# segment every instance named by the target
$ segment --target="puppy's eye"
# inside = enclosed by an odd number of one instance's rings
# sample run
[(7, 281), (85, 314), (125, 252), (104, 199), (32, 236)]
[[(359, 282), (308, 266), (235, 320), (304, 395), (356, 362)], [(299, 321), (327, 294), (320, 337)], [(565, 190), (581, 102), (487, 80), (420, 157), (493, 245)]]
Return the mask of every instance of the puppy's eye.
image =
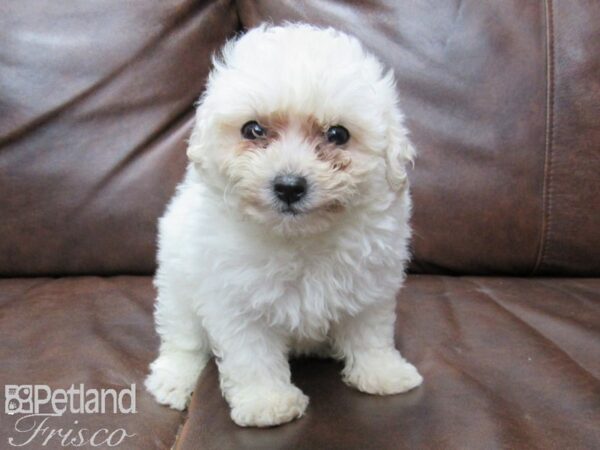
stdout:
[(265, 137), (266, 133), (265, 129), (255, 121), (250, 121), (243, 125), (241, 132), (242, 135), (245, 139), (252, 140)]
[(338, 145), (342, 145), (346, 143), (350, 138), (350, 134), (348, 130), (342, 126), (337, 125), (329, 128), (326, 133), (327, 140), (331, 143)]

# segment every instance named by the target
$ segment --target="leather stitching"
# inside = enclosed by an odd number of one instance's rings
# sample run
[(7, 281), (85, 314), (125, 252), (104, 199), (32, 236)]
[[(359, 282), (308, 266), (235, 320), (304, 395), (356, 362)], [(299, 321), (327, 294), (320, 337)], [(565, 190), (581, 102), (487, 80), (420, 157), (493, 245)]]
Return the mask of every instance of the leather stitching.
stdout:
[(550, 232), (551, 228), (552, 194), (553, 190), (552, 177), (553, 173), (552, 168), (553, 145), (554, 137), (554, 114), (555, 92), (555, 57), (554, 53), (555, 43), (554, 21), (553, 8), (553, 0), (545, 0), (546, 44), (546, 119), (545, 146), (545, 153), (544, 176), (542, 198), (542, 207), (543, 211), (542, 226), (538, 253), (532, 273), (536, 274), (542, 266), (547, 252)]

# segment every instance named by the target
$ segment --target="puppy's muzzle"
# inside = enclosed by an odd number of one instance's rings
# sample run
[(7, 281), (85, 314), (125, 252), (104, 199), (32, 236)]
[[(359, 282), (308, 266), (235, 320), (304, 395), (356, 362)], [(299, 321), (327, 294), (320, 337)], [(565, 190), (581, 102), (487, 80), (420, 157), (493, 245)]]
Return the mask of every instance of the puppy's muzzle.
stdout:
[(273, 190), (277, 198), (289, 207), (293, 204), (298, 202), (306, 195), (308, 188), (307, 180), (304, 176), (291, 175), (278, 175), (273, 181)]

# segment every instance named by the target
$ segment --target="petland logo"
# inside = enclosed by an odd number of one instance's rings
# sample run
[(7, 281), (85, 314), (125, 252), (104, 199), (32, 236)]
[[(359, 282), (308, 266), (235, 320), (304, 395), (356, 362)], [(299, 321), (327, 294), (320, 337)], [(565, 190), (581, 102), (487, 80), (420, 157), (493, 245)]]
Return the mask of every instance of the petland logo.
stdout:
[(14, 447), (22, 447), (32, 444), (44, 446), (59, 443), (64, 447), (79, 447), (83, 446), (100, 447), (116, 447), (126, 439), (136, 435), (130, 434), (123, 428), (118, 428), (112, 431), (106, 428), (91, 429), (79, 425), (79, 420), (73, 420), (73, 427), (64, 427), (64, 422), (58, 427), (53, 427), (52, 419), (67, 414), (136, 414), (136, 385), (132, 384), (130, 388), (118, 390), (110, 389), (86, 389), (84, 383), (77, 386), (71, 385), (69, 389), (52, 389), (46, 385), (5, 385), (5, 413), (9, 415), (23, 415), (15, 421), (14, 429), (17, 434), (8, 438), (8, 444)]

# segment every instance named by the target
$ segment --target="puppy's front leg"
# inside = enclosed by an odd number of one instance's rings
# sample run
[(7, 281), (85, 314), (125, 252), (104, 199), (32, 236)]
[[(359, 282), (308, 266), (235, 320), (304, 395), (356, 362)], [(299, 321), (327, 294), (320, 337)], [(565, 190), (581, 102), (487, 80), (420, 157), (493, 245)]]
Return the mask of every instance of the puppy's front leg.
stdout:
[(423, 380), (415, 367), (404, 359), (394, 345), (395, 300), (382, 304), (374, 305), (355, 316), (349, 316), (334, 327), (332, 335), (334, 348), (344, 359), (345, 365), (343, 373), (343, 381), (361, 391), (372, 394), (387, 395), (405, 392), (420, 385)]
[(161, 343), (158, 357), (150, 366), (150, 373), (145, 381), (145, 386), (158, 402), (179, 410), (184, 409), (187, 405), (199, 376), (209, 359), (210, 355), (208, 338), (198, 319), (190, 309), (180, 307), (184, 302), (179, 302), (173, 291), (160, 285), (155, 314), (155, 320), (157, 324), (157, 331), (161, 339)]
[(218, 333), (212, 334), (220, 375), (220, 382), (223, 393), (231, 408), (231, 418), (237, 425), (264, 427), (282, 424), (302, 416), (308, 404), (308, 397), (292, 384), (286, 346), (285, 337), (268, 328), (265, 324), (251, 322), (241, 325), (239, 323), (224, 327), (222, 322)]

